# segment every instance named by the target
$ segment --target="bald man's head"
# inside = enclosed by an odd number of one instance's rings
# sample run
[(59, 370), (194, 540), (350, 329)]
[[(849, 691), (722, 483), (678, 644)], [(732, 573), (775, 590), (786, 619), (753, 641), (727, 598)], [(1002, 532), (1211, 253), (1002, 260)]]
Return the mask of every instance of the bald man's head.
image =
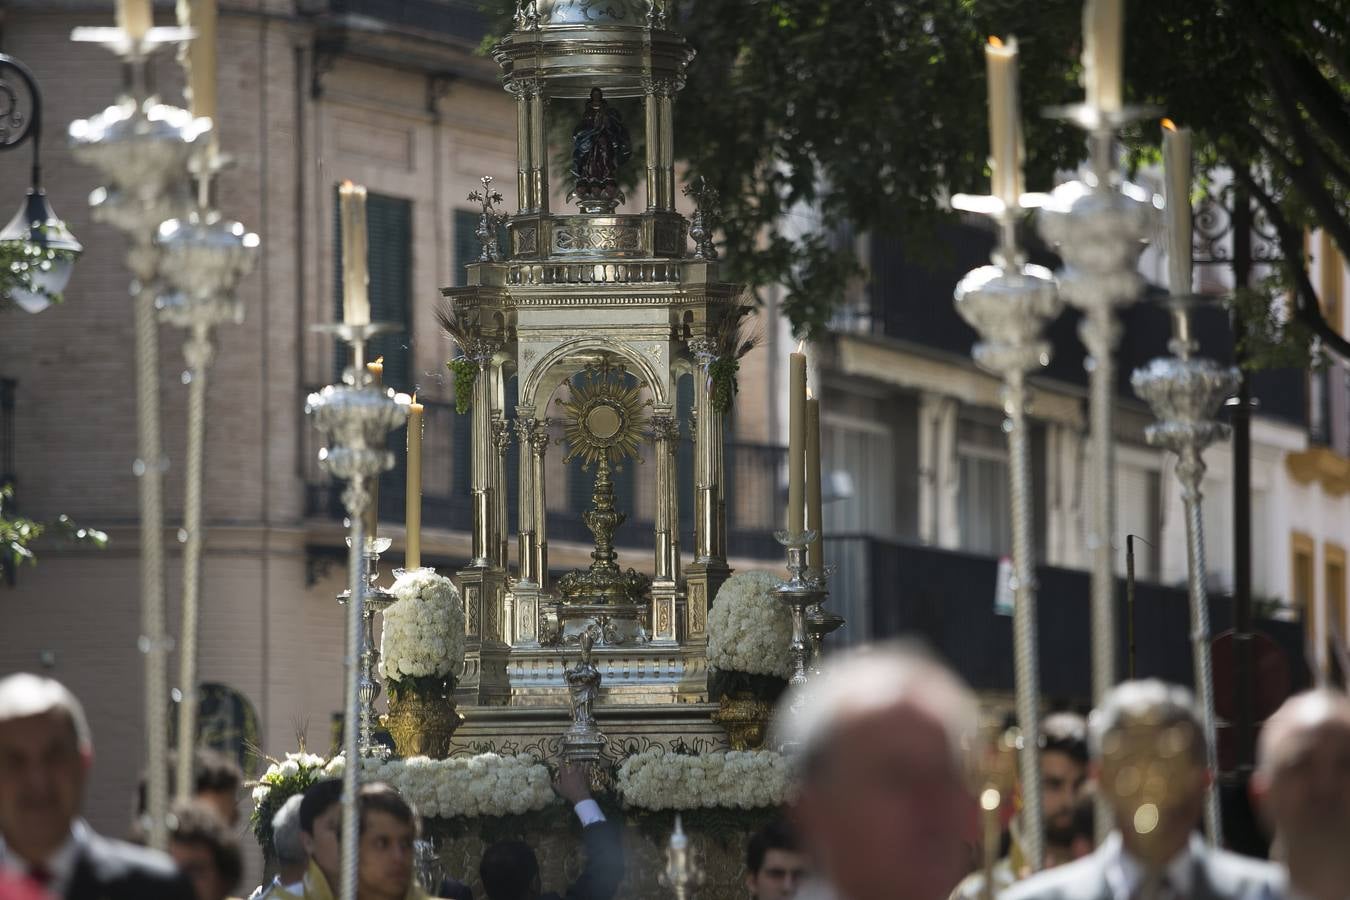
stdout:
[(1350, 697), (1335, 691), (1320, 689), (1293, 696), (1264, 724), (1259, 742), (1257, 768), (1251, 786), (1265, 817), (1284, 843), (1302, 842), (1305, 847), (1310, 842), (1341, 848), (1350, 840)]

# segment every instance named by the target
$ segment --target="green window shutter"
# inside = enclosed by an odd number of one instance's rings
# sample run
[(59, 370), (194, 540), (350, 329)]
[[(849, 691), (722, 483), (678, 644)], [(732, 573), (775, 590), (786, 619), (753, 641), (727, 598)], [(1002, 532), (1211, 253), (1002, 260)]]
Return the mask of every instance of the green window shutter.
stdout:
[(453, 235), (454, 267), (453, 276), (455, 286), (463, 286), (467, 284), (467, 272), (465, 268), (468, 264), (477, 261), (481, 251), (478, 239), (475, 233), (480, 217), (479, 213), (469, 210), (458, 209), (453, 212)]

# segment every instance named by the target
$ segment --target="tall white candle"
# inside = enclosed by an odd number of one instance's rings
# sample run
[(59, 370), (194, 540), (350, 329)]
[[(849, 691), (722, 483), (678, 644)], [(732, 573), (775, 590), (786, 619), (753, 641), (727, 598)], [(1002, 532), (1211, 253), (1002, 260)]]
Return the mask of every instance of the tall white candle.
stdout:
[(405, 568), (411, 570), (421, 566), (420, 537), (422, 502), (422, 467), (423, 405), (417, 402), (415, 393), (409, 408), (407, 431), (406, 488), (405, 510), (406, 536)]
[(818, 571), (823, 569), (823, 526), (820, 418), (819, 400), (812, 396), (808, 388), (806, 403), (806, 460), (805, 467), (806, 489), (806, 528), (815, 532), (816, 536), (808, 546), (808, 566)]
[(1087, 103), (1107, 113), (1119, 112), (1122, 102), (1123, 4), (1123, 0), (1086, 0), (1084, 8), (1084, 49), (1083, 60), (1085, 72)]
[(345, 180), (340, 187), (340, 202), (343, 254), (343, 321), (348, 324), (363, 325), (370, 323), (370, 311), (368, 294), (366, 206), (366, 187)]
[(1163, 119), (1163, 150), (1165, 174), (1164, 193), (1166, 211), (1169, 288), (1173, 295), (1189, 295), (1192, 289), (1192, 211), (1190, 203), (1190, 194), (1192, 167), (1192, 138), (1190, 129), (1177, 127), (1170, 119)]
[(153, 25), (153, 14), (150, 0), (117, 0), (115, 19), (117, 27), (126, 32), (132, 40), (140, 40)]
[(215, 120), (217, 116), (217, 85), (216, 80), (217, 58), (216, 36), (217, 24), (217, 0), (178, 0), (177, 11), (179, 25), (197, 30), (197, 36), (189, 43), (186, 54), (187, 82), (191, 111), (194, 116), (210, 118), (214, 121), (211, 136), (212, 147), (216, 147), (219, 128)]
[(1018, 75), (1017, 68), (1018, 52), (1016, 38), (1010, 38), (1006, 43), (995, 37), (991, 37), (985, 48), (988, 87), (991, 179), (991, 193), (1003, 201), (1006, 207), (1016, 207), (1023, 190), (1023, 154), (1018, 93)]
[(800, 535), (805, 529), (806, 409), (806, 357), (802, 351), (803, 345), (799, 344), (798, 351), (790, 354), (789, 389), (789, 470), (787, 519), (786, 524), (789, 535)]

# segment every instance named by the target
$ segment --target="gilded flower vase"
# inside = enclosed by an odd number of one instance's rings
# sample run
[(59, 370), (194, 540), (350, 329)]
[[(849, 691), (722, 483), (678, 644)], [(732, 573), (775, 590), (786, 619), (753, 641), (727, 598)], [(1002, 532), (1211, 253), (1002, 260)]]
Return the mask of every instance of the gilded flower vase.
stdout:
[(448, 756), (452, 736), (464, 719), (456, 708), (453, 696), (430, 696), (413, 693), (405, 693), (400, 696), (391, 695), (389, 699), (389, 713), (383, 717), (383, 722), (393, 739), (397, 754), (402, 757), (424, 756), (435, 759), (442, 759)]
[(741, 751), (762, 749), (766, 737), (773, 710), (773, 704), (758, 697), (751, 691), (737, 691), (730, 695), (724, 693), (720, 696), (718, 709), (711, 717), (712, 721), (722, 727), (727, 733), (731, 749)]

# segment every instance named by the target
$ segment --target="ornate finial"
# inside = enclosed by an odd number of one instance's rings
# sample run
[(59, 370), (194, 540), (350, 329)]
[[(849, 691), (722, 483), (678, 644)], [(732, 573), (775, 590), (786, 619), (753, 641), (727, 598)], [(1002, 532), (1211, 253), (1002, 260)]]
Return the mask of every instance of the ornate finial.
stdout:
[(481, 203), (482, 209), (476, 234), (480, 241), (481, 250), (478, 262), (496, 262), (500, 260), (500, 252), (497, 234), (499, 226), (507, 220), (507, 215), (496, 210), (495, 205), (503, 201), (503, 195), (490, 187), (494, 177), (488, 175), (481, 178), (482, 190), (475, 190), (466, 197), (471, 202)]
[(700, 176), (683, 189), (683, 194), (692, 198), (695, 204), (695, 211), (690, 229), (690, 236), (695, 242), (694, 258), (714, 260), (719, 257), (713, 241), (713, 235), (720, 215), (719, 196), (715, 188), (708, 184), (704, 176)]
[(668, 4), (667, 0), (648, 0), (648, 10), (647, 17), (648, 27), (663, 29), (667, 26), (668, 12)]

